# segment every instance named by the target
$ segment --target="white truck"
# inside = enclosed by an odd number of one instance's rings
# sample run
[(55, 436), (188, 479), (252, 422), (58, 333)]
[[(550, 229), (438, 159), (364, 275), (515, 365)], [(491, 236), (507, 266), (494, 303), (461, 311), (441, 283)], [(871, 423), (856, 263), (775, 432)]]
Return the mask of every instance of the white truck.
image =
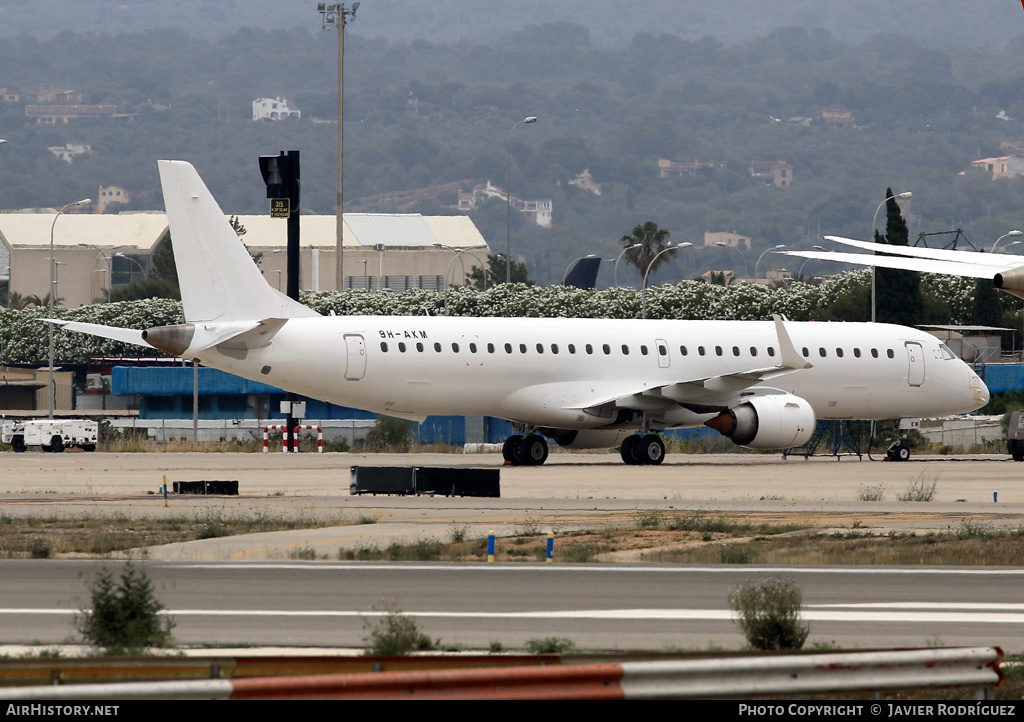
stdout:
[(98, 437), (98, 421), (82, 419), (44, 419), (24, 421), (4, 421), (0, 427), (0, 441), (10, 444), (14, 452), (25, 452), (28, 446), (40, 446), (42, 451), (60, 453), (67, 447), (76, 446), (87, 452), (95, 451)]

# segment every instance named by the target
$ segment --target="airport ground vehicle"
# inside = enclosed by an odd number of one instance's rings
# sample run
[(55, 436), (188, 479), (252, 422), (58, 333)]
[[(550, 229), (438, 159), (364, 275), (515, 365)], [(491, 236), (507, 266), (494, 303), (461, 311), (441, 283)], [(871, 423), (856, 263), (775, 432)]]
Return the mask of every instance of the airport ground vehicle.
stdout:
[(24, 452), (30, 446), (39, 446), (42, 451), (58, 453), (71, 446), (76, 446), (88, 452), (96, 450), (98, 435), (98, 422), (84, 419), (44, 419), (24, 421), (5, 421), (0, 428), (0, 441), (10, 444), (15, 452)]

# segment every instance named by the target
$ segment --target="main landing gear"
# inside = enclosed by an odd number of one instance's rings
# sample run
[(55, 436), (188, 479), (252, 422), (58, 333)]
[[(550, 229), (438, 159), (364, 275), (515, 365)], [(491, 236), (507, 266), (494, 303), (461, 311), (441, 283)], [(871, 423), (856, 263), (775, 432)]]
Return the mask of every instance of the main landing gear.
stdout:
[(647, 433), (642, 435), (632, 435), (625, 438), (620, 447), (621, 458), (628, 465), (660, 465), (665, 458), (665, 448), (664, 443), (658, 434)]
[(547, 442), (543, 436), (537, 433), (530, 433), (526, 435), (516, 434), (511, 436), (504, 442), (502, 453), (505, 460), (515, 466), (522, 465), (541, 465), (547, 460), (549, 450)]

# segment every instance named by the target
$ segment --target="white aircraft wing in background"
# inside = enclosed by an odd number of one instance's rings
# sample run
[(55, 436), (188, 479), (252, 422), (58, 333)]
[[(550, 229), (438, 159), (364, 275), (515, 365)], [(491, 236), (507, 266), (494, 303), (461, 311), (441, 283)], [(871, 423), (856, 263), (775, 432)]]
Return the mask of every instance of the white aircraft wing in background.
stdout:
[(783, 254), (805, 258), (895, 269), (967, 277), (992, 279), (996, 287), (1018, 297), (1024, 298), (1024, 258), (1014, 255), (1004, 255), (979, 252), (899, 246), (860, 241), (834, 236), (824, 236), (825, 240), (876, 252), (883, 255), (822, 251), (779, 251)]

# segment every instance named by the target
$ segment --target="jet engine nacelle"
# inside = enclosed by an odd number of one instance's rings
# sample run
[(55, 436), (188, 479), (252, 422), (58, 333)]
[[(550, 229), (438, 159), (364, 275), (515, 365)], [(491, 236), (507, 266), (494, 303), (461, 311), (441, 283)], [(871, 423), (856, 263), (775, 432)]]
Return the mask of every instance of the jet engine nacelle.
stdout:
[(1024, 298), (1024, 268), (1015, 268), (995, 275), (993, 281), (995, 286), (1000, 289), (1020, 298)]
[(781, 393), (755, 396), (707, 421), (706, 425), (718, 431), (738, 445), (756, 449), (784, 449), (803, 445), (810, 439), (814, 431), (816, 420), (813, 409), (807, 401), (794, 395)]
[(561, 447), (577, 449), (597, 449), (618, 447), (625, 437), (635, 432), (635, 430), (624, 429), (618, 430), (578, 430), (545, 428), (540, 430), (546, 435), (551, 438)]

